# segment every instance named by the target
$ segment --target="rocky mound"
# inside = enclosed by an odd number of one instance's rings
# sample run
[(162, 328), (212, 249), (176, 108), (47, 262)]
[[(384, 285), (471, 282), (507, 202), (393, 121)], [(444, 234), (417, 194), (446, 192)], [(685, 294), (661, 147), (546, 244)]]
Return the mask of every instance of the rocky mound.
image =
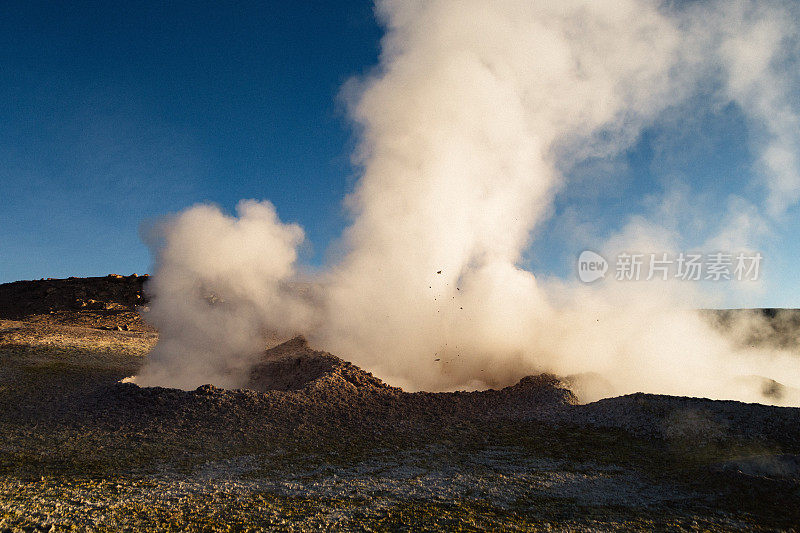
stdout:
[[(311, 348), (301, 336), (266, 351), (251, 370), (244, 391), (225, 391), (208, 386), (194, 395), (160, 388), (149, 390), (115, 384), (97, 397), (97, 407), (90, 410), (106, 412), (118, 395), (118, 409), (110, 419), (115, 425), (120, 417), (141, 415), (141, 408), (130, 409), (126, 401), (136, 399), (139, 404), (157, 412), (195, 413), (194, 420), (201, 420), (209, 411), (198, 403), (212, 400), (237, 412), (249, 403), (258, 406), (258, 415), (279, 418), (278, 412), (293, 420), (308, 418), (335, 416), (362, 424), (437, 424), (444, 420), (536, 420), (622, 429), (637, 435), (667, 439), (714, 440), (726, 435), (800, 442), (800, 410), (747, 404), (640, 394), (603, 400), (587, 405), (579, 405), (575, 394), (590, 396), (580, 385), (604, 386), (595, 376), (573, 376), (565, 381), (549, 374), (524, 377), (517, 384), (500, 390), (442, 393), (408, 393), (384, 383), (375, 376), (334, 355)], [(42, 322), (50, 328), (65, 324), (105, 329), (146, 329), (137, 312), (147, 299), (143, 291), (148, 276), (113, 276), (23, 281), (0, 285), (0, 319), (24, 320), (42, 330)], [(779, 399), (796, 391), (753, 375), (750, 379), (767, 397)], [(792, 312), (764, 312), (764, 318), (777, 320), (776, 331), (793, 323)]]
[(300, 336), (266, 351), (259, 362), (252, 368), (246, 388), (258, 391), (279, 390), (284, 391), (317, 390), (325, 388), (354, 388), (360, 390), (389, 391), (399, 392), (400, 390), (389, 386), (370, 373), (329, 353), (311, 349), (304, 337)]
[(246, 389), (266, 393), (282, 392), (290, 394), (295, 400), (321, 406), (341, 408), (348, 412), (347, 416), (371, 422), (393, 420), (414, 425), (421, 420), (472, 419), (532, 419), (577, 403), (577, 399), (557, 377), (547, 374), (523, 377), (517, 384), (499, 390), (441, 393), (422, 392), (410, 393), (386, 384), (370, 373), (329, 353), (311, 349), (303, 337), (297, 337), (265, 352), (260, 360), (251, 370)]
[(456, 402), (464, 405), (467, 409), (485, 413), (492, 418), (515, 419), (541, 419), (543, 414), (550, 414), (561, 410), (566, 407), (576, 405), (578, 400), (571, 390), (565, 387), (564, 383), (559, 377), (550, 374), (524, 376), (518, 383), (498, 390), (492, 389), (482, 391), (454, 393)]
[(800, 442), (800, 409), (730, 401), (638, 393), (624, 396), (604, 399), (590, 404), (577, 406), (570, 415), (571, 420), (582, 425), (618, 428), (639, 436), (671, 440), (684, 440), (696, 442), (712, 442), (732, 437), (750, 439), (765, 439), (783, 442)]

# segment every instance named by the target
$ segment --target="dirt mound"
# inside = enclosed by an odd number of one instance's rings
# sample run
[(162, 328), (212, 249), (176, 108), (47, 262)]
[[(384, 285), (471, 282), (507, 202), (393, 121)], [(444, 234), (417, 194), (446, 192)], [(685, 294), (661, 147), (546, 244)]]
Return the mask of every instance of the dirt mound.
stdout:
[(259, 362), (252, 368), (247, 388), (259, 391), (278, 390), (287, 391), (310, 390), (341, 387), (389, 391), (400, 391), (389, 386), (373, 375), (329, 353), (311, 349), (304, 337), (299, 336), (280, 345), (266, 351)]
[(545, 374), (526, 376), (514, 385), (497, 390), (492, 389), (467, 393), (460, 393), (460, 402), (472, 409), (482, 411), (493, 417), (514, 419), (539, 418), (542, 412), (550, 412), (568, 406), (577, 405), (578, 399), (569, 389), (565, 388), (563, 381), (555, 375)]
[(733, 436), (746, 439), (763, 438), (784, 442), (789, 441), (800, 442), (799, 409), (790, 407), (780, 407), (734, 401), (635, 393), (630, 395), (604, 399), (590, 404), (577, 406), (569, 417), (574, 422), (599, 427), (611, 427), (621, 429), (636, 435), (669, 440), (685, 440), (699, 442), (710, 442)]
[(423, 392), (408, 393), (399, 388), (390, 386), (366, 371), (329, 353), (311, 349), (303, 337), (297, 337), (265, 352), (259, 362), (252, 368), (249, 381), (244, 388), (263, 393), (281, 391), (288, 394), (296, 401), (325, 410), (340, 409), (346, 418), (359, 420), (366, 424), (380, 425), (388, 423), (407, 425), (426, 425), (447, 420), (520, 420), (538, 418), (543, 413), (552, 412), (577, 403), (576, 398), (557, 377), (547, 374), (523, 377), (517, 384), (498, 390), (441, 393)]

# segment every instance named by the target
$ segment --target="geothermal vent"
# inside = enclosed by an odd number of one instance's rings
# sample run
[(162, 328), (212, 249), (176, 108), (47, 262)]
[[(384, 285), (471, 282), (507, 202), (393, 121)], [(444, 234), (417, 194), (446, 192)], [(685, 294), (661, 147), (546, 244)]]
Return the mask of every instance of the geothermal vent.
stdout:
[(251, 369), (247, 388), (259, 391), (277, 390), (288, 391), (332, 389), (345, 389), (350, 392), (401, 391), (384, 383), (380, 379), (354, 365), (326, 352), (312, 350), (303, 336), (298, 336), (265, 352), (260, 361)]

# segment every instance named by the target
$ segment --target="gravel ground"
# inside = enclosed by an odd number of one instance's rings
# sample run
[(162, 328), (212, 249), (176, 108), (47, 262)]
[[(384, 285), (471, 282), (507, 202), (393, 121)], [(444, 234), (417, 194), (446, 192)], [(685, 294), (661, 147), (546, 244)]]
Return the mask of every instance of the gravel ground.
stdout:
[(251, 377), (251, 389), (231, 391), (205, 386), (193, 391), (138, 387), (118, 380), (135, 373), (158, 337), (153, 331), (106, 329), (109, 315), (93, 327), (44, 315), (0, 324), (0, 530), (286, 530), (616, 530), (790, 530), (800, 523), (800, 409), (639, 394), (582, 405), (552, 376), (534, 376), (503, 390), (478, 393), (410, 394), (391, 387), (331, 355), (314, 351), (299, 339), (268, 352)]

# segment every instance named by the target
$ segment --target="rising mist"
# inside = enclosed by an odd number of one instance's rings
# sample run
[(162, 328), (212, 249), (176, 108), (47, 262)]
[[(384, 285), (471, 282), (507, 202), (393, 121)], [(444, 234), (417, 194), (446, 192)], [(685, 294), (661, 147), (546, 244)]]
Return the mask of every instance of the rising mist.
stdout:
[[(630, 147), (644, 128), (702, 91), (718, 105), (733, 103), (766, 132), (752, 147), (759, 157), (763, 206), (728, 198), (713, 218), (729, 221), (724, 231), (694, 244), (757, 250), (759, 232), (746, 231), (778, 221), (800, 192), (796, 157), (800, 122), (788, 99), (788, 74), (775, 67), (776, 60), (797, 51), (797, 4), (747, 1), (674, 4), (631, 0), (621, 2), (497, 0), (499, 1), (380, 1), (375, 9), (385, 28), (380, 63), (369, 76), (349, 82), (341, 91), (360, 140), (354, 158), (361, 176), (345, 203), (353, 220), (342, 237), (340, 257), (312, 276), (296, 261), (304, 233), (298, 226), (281, 222), (270, 202), (242, 201), (234, 218), (209, 205), (194, 206), (164, 221), (155, 229), (153, 250), (156, 261), (148, 319), (159, 329), (160, 339), (137, 383), (190, 388), (207, 382), (236, 387), (266, 341), (303, 333), (314, 346), (344, 357), (393, 384), (412, 390), (476, 389), (512, 383), (528, 373), (547, 371), (562, 375), (591, 375), (603, 385), (588, 398), (639, 391), (770, 402), (742, 376), (761, 376), (800, 388), (797, 355), (777, 349), (747, 349), (723, 336), (693, 310), (714, 303), (707, 291), (672, 282), (583, 284), (539, 277), (519, 266), (542, 222), (552, 215), (554, 196), (572, 185), (565, 177), (571, 165), (591, 157), (613, 156)], [(633, 218), (619, 233), (596, 245), (605, 254), (619, 250), (674, 251), (680, 230)], [(778, 403), (800, 405), (800, 397), (789, 396)]]

